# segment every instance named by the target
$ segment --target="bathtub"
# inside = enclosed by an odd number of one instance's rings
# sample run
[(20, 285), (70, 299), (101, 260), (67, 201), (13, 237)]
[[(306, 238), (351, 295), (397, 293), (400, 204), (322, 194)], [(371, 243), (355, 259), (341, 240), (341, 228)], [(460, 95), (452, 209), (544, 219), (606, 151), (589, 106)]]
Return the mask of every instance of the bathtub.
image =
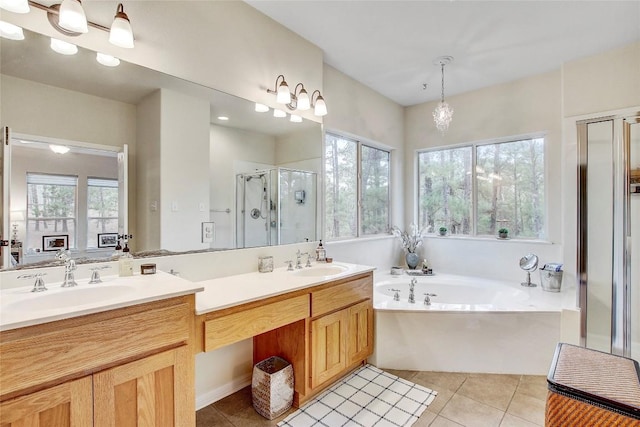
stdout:
[[(373, 363), (382, 368), (412, 370), (544, 375), (548, 372), (557, 342), (564, 338), (561, 323), (570, 321), (575, 323), (579, 318), (575, 309), (575, 288), (556, 293), (543, 292), (540, 287), (524, 288), (519, 283), (444, 274), (416, 277), (415, 303), (408, 303), (410, 275), (375, 274), (374, 307), (376, 314), (376, 337)], [(424, 304), (425, 293), (433, 293), (430, 306)], [(399, 290), (400, 301), (394, 301), (395, 290)]]

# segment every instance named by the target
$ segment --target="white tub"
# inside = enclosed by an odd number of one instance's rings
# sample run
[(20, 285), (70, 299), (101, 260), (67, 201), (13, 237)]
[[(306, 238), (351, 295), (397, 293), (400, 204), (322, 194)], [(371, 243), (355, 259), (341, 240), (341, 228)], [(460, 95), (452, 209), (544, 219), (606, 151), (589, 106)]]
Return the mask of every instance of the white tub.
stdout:
[[(376, 350), (373, 362), (382, 368), (436, 371), (529, 374), (547, 374), (556, 345), (561, 337), (561, 322), (563, 310), (574, 305), (574, 291), (567, 289), (560, 293), (543, 292), (540, 287), (526, 288), (514, 283), (460, 276), (440, 274), (432, 276), (416, 277), (415, 304), (408, 303), (410, 276), (392, 276), (388, 274), (377, 274), (374, 290), (374, 306), (376, 310)], [(424, 305), (424, 292), (438, 295), (431, 298), (431, 305)], [(393, 301), (393, 289), (399, 289), (400, 301)]]

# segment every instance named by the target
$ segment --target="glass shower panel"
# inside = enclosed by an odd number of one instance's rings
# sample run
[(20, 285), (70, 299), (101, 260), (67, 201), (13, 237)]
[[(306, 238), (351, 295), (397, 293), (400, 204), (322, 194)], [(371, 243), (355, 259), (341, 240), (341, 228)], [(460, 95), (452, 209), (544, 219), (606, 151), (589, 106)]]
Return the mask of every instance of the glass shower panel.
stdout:
[(587, 258), (586, 268), (587, 280), (587, 304), (586, 347), (606, 352), (611, 351), (613, 250), (613, 178), (614, 174), (613, 155), (613, 120), (587, 124), (587, 150), (588, 164), (586, 180), (587, 199), (587, 221), (588, 233), (586, 242)]
[(629, 157), (630, 173), (630, 199), (629, 214), (630, 251), (629, 255), (630, 259), (630, 275), (629, 280), (630, 288), (630, 323), (629, 325), (631, 334), (630, 353), (630, 357), (636, 360), (640, 360), (640, 263), (639, 259), (640, 255), (640, 123), (635, 123), (630, 125)]
[(288, 244), (316, 240), (316, 205), (317, 201), (316, 186), (317, 175), (311, 172), (282, 168), (278, 168), (279, 188), (279, 206), (280, 244)]

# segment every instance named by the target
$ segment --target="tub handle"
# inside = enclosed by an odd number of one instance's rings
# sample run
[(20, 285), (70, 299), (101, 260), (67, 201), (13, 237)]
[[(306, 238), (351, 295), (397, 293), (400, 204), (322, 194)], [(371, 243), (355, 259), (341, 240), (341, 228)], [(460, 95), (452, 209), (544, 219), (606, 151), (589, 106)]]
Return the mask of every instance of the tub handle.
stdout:
[(398, 289), (395, 289), (391, 288), (387, 290), (389, 290), (394, 292), (394, 301), (399, 301), (400, 299), (399, 292), (402, 290)]
[(428, 305), (427, 306), (431, 305), (431, 297), (436, 297), (437, 295), (438, 294), (430, 293), (424, 293), (425, 297), (424, 301), (424, 305)]

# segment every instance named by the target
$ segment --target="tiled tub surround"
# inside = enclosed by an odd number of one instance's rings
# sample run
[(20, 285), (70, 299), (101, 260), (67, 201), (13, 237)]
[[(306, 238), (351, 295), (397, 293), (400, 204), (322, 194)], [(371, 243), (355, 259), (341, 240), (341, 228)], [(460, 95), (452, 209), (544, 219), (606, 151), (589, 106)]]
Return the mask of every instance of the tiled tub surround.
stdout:
[[(559, 293), (544, 292), (539, 286), (532, 288), (522, 287), (519, 282), (513, 282), (443, 274), (419, 277), (415, 290), (415, 304), (408, 303), (408, 285), (411, 279), (409, 275), (395, 276), (378, 272), (375, 276), (374, 307), (376, 311), (376, 340), (373, 363), (380, 368), (427, 371), (470, 372), (543, 375), (548, 371), (557, 342), (569, 336), (576, 326), (575, 289), (567, 286)], [(423, 304), (425, 292), (434, 293), (430, 307)], [(401, 289), (399, 301), (393, 301), (393, 292), (388, 289)]]

